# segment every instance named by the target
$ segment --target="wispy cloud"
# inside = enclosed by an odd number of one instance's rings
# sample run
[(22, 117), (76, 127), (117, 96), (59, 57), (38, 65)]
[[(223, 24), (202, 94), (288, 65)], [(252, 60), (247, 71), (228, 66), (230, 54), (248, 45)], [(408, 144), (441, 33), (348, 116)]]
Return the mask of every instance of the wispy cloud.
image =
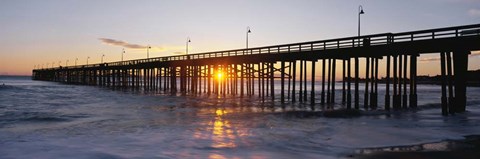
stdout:
[[(440, 59), (440, 57), (431, 57), (427, 58), (421, 58), (420, 61), (425, 62), (435, 61), (439, 61)], [(473, 57), (480, 56), (480, 51), (475, 51), (471, 52), (472, 53), (468, 55), (471, 57)]]
[(480, 17), (480, 9), (470, 9), (468, 12), (469, 15), (475, 17)]
[(174, 52), (171, 54), (178, 55), (182, 55), (187, 54), (185, 52), (177, 51), (178, 52)]
[[(100, 41), (105, 44), (111, 45), (120, 46), (131, 49), (145, 49), (147, 47), (146, 45), (134, 44), (119, 40), (112, 39), (106, 38), (99, 38)], [(161, 47), (155, 47), (158, 48), (161, 50)]]
[[(125, 41), (107, 38), (98, 38), (98, 40), (99, 40), (104, 44), (110, 45), (123, 47), (127, 49), (131, 49), (132, 51), (130, 52), (135, 52), (139, 53), (142, 51), (140, 50), (146, 49), (148, 45), (136, 44), (130, 43)], [(185, 46), (174, 46), (176, 45), (170, 46), (171, 45), (163, 46), (158, 46), (150, 45), (151, 47), (150, 52), (156, 52), (165, 53), (170, 52), (171, 54), (178, 55), (184, 55), (185, 53), (185, 51), (179, 51), (185, 48), (183, 47)]]

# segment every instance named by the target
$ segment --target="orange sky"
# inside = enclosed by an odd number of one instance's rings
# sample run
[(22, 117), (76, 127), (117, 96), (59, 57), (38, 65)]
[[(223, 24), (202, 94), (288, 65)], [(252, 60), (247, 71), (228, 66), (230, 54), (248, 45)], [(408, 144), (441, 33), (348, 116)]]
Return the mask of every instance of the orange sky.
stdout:
[[(88, 63), (98, 63), (104, 53), (106, 62), (120, 61), (122, 49), (126, 49), (125, 60), (146, 58), (146, 50), (140, 48), (148, 45), (152, 46), (150, 57), (178, 55), (185, 52), (186, 38), (190, 37), (192, 41), (189, 45), (189, 53), (196, 53), (245, 48), (245, 27), (250, 26), (252, 32), (249, 36), (249, 47), (255, 47), (356, 36), (358, 19), (358, 5), (362, 5), (365, 11), (362, 16), (361, 35), (391, 32), (401, 32), (480, 23), (480, 1), (463, 0), (409, 1), (377, 1), (355, 0), (335, 1), (323, 0), (298, 2), (285, 0), (265, 1), (248, 0), (244, 1), (222, 1), (218, 0), (198, 1), (189, 0), (167, 1), (151, 1), (147, 0), (143, 2), (107, 0), (97, 1), (63, 1), (59, 0), (29, 1), (4, 0), (0, 2), (0, 65), (0, 75), (30, 75), (34, 65), (59, 64), (65, 65), (66, 60), (69, 60), (69, 65), (73, 65), (78, 57), (78, 64), (85, 64), (87, 57), (91, 57)], [(438, 61), (420, 61), (418, 74), (438, 74)], [(468, 68), (472, 70), (480, 68), (480, 57), (471, 55)], [(435, 58), (438, 54), (421, 56), (426, 59)], [(379, 67), (382, 76), (384, 67)]]

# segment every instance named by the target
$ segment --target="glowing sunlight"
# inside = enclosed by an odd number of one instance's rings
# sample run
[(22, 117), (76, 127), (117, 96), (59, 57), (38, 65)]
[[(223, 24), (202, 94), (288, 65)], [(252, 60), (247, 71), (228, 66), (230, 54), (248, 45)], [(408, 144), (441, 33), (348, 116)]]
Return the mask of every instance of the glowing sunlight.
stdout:
[(218, 70), (217, 74), (216, 77), (217, 75), (217, 80), (220, 81), (222, 81), (225, 77), (224, 78), (224, 73), (222, 71)]

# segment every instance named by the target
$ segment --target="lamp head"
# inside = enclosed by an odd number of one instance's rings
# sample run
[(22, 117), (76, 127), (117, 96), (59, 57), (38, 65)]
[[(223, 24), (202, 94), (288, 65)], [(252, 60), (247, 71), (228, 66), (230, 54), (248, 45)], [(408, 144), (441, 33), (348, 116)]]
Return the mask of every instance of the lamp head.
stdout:
[(359, 10), (359, 14), (365, 14), (364, 9), (363, 11), (363, 6), (361, 4), (359, 7), (360, 12)]

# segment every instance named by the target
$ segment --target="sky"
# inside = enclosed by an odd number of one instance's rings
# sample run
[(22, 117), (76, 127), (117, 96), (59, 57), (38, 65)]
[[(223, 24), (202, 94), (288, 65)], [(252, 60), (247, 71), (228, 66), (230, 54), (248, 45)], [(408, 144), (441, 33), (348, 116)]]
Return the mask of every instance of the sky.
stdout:
[[(480, 23), (480, 0), (320, 0), (240, 0), (236, 1), (214, 0), (43, 0), (0, 0), (0, 75), (30, 75), (34, 66), (59, 65), (74, 65), (76, 60), (78, 65), (86, 63), (89, 56), (89, 63), (99, 63), (103, 54), (105, 62), (120, 61), (123, 48), (126, 52), (124, 56), (124, 60), (146, 58), (146, 45), (152, 46), (149, 57), (170, 56), (185, 53), (186, 39), (190, 36), (189, 53), (197, 53), (244, 48), (246, 28), (250, 27), (252, 32), (249, 36), (249, 47), (256, 47), (280, 44), (357, 36), (358, 6), (362, 5), (366, 14), (362, 15), (361, 34), (393, 33)], [(419, 61), (419, 74), (438, 74), (439, 67), (421, 67), (423, 66), (438, 66), (439, 61), (433, 60)], [(480, 56), (469, 56), (469, 70), (480, 69)], [(439, 54), (419, 57), (423, 59), (435, 59)]]

